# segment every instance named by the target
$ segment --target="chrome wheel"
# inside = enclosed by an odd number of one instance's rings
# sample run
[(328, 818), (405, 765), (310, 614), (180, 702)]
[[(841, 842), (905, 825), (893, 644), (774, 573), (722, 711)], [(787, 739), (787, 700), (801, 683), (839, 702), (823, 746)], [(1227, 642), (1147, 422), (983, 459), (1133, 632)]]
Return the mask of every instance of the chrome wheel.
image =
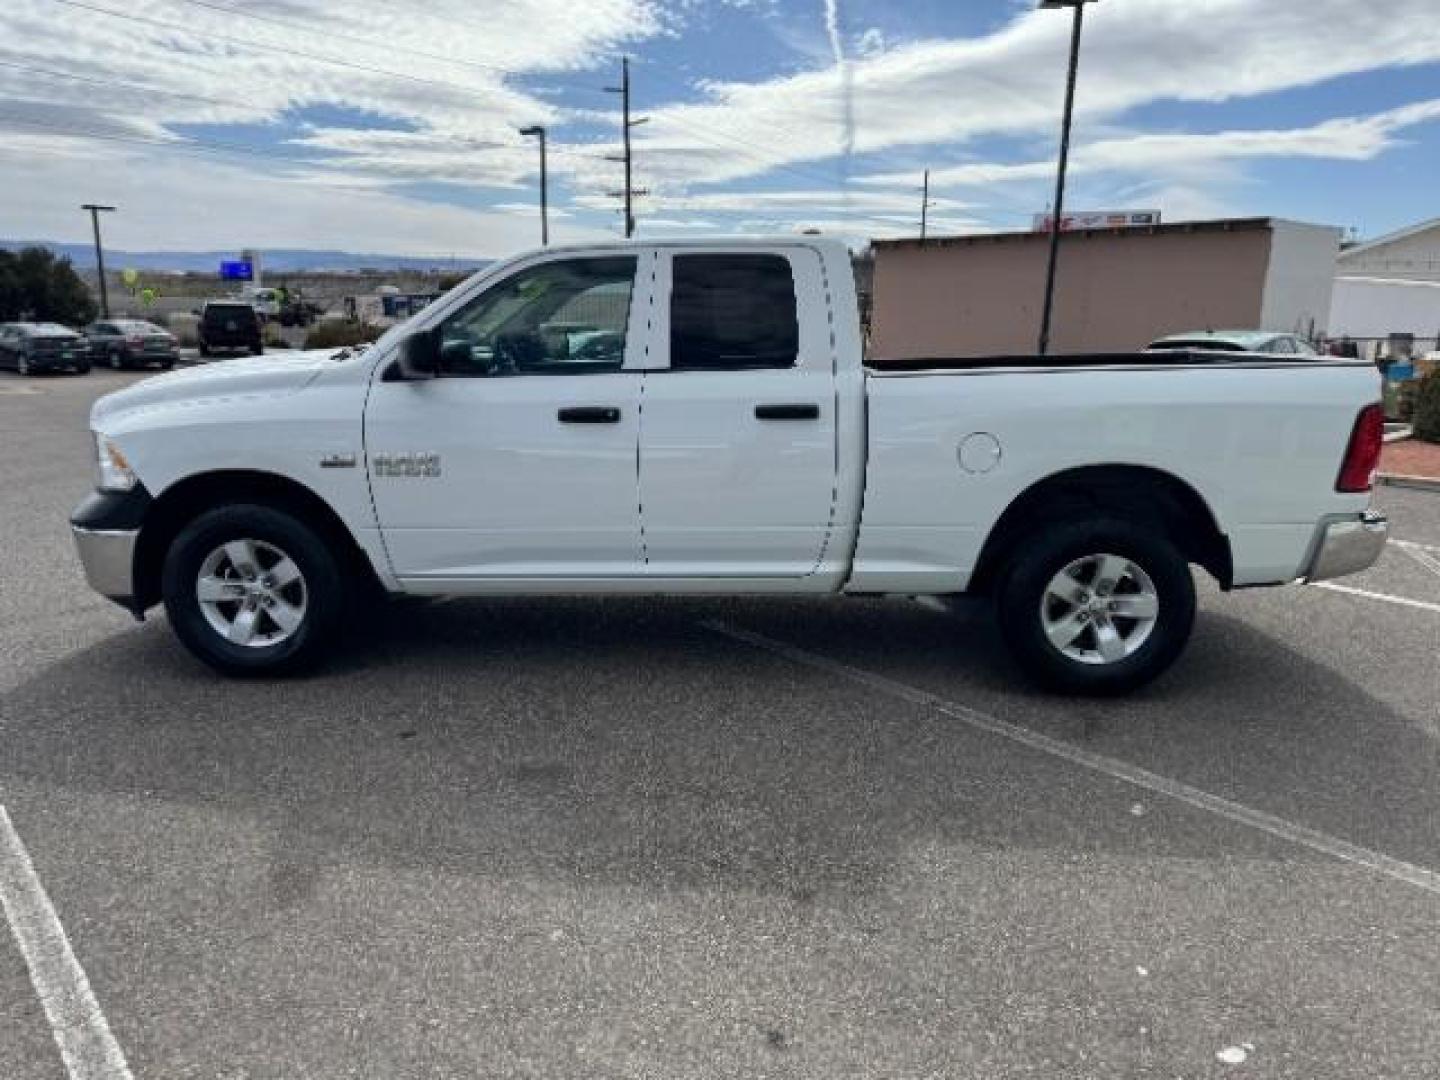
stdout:
[(204, 617), (214, 631), (233, 644), (257, 648), (277, 645), (289, 639), (298, 630), (306, 615), (308, 596), (304, 577), (293, 560), (272, 543), (251, 539), (237, 539), (216, 548), (202, 562), (196, 580), (196, 597)]
[(1114, 664), (1133, 656), (1154, 633), (1159, 613), (1159, 595), (1151, 578), (1139, 565), (1123, 557), (1109, 554), (1097, 554), (1074, 560), (1051, 579), (1041, 600), (1040, 615), (1046, 637), (1056, 650), (1071, 660), (1092, 665)]

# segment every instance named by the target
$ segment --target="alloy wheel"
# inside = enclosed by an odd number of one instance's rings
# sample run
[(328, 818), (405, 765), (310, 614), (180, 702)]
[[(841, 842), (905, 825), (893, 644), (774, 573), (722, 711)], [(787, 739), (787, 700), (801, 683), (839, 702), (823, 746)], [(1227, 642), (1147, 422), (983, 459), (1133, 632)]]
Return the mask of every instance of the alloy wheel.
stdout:
[(1160, 610), (1159, 594), (1150, 576), (1134, 561), (1112, 554), (1095, 554), (1076, 559), (1052, 577), (1042, 598), (1039, 613), (1046, 638), (1055, 649), (1070, 660), (1091, 665), (1107, 665), (1122, 662), (1140, 650), (1155, 630)]
[(233, 540), (214, 549), (202, 562), (196, 578), (195, 593), (203, 616), (214, 631), (232, 644), (255, 648), (275, 646), (292, 638), (304, 621), (309, 601), (305, 579), (296, 563), (284, 551), (269, 542), (246, 538)]

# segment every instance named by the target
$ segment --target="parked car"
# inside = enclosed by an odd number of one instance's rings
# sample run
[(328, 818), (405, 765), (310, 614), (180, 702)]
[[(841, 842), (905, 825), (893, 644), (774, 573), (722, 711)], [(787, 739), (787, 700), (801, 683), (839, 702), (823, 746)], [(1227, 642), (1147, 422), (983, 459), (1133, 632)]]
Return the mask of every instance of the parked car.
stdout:
[(264, 352), (261, 322), (258, 313), (249, 303), (238, 301), (210, 301), (203, 306), (197, 326), (200, 356), (207, 357), (221, 351), (248, 351), (256, 356)]
[(1304, 338), (1294, 334), (1269, 331), (1200, 331), (1173, 335), (1158, 340), (1147, 346), (1147, 351), (1188, 350), (1205, 350), (1319, 358), (1321, 354)]
[(842, 242), (808, 237), (790, 240), (615, 244), (534, 252), (487, 269), (360, 353), (315, 352), (187, 370), (103, 397), (92, 409), (100, 488), (71, 518), (89, 583), (139, 617), (162, 600), (176, 635), (201, 659), (226, 674), (278, 673), (314, 664), (346, 624), (351, 601), (378, 591), (410, 595), (555, 593), (990, 596), (1010, 650), (1035, 680), (1066, 691), (1116, 694), (1154, 679), (1182, 653), (1196, 612), (1194, 563), (1228, 589), (1331, 579), (1374, 564), (1389, 527), (1369, 506), (1383, 423), (1370, 364), (1214, 352), (888, 360), (884, 371), (865, 369), (849, 253)]
[(24, 375), (67, 369), (83, 374), (91, 370), (88, 347), (84, 338), (73, 330), (56, 323), (19, 323), (0, 324), (0, 366), (9, 367)]
[(152, 323), (139, 320), (111, 320), (93, 323), (84, 330), (92, 363), (106, 364), (115, 369), (157, 365), (164, 369), (172, 368), (179, 358), (177, 339), (167, 331)]

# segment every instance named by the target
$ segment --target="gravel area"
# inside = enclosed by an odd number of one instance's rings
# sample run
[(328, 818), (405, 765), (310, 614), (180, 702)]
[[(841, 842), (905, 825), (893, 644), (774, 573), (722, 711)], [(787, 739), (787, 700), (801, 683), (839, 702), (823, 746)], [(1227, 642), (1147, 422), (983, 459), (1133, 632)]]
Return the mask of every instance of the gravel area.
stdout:
[(1428, 443), (1412, 438), (1395, 443), (1387, 444), (1382, 454), (1381, 471), (1388, 474), (1423, 477), (1440, 479), (1440, 444)]

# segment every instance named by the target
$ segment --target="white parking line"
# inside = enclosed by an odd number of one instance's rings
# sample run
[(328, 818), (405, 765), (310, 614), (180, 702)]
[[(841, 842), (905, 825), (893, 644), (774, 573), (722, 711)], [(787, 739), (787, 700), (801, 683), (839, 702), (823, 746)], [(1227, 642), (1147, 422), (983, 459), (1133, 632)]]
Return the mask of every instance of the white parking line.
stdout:
[(133, 1080), (132, 1074), (91, 989), (88, 978), (73, 953), (63, 927), (37, 875), (30, 858), (4, 806), (0, 804), (0, 900), (71, 1080)]
[(1437, 550), (1426, 545), (1405, 541), (1394, 541), (1395, 545), (1418, 563), (1440, 577), (1440, 560), (1433, 552)]
[(702, 624), (714, 632), (778, 655), (793, 662), (869, 687), (873, 690), (943, 714), (975, 728), (1197, 808), (1342, 861), (1357, 865), (1389, 878), (1440, 895), (1440, 873), (1408, 863), (1210, 793), (1184, 783), (1000, 719), (877, 674), (712, 619)]
[(1332, 582), (1318, 582), (1314, 587), (1348, 595), (1352, 595), (1374, 600), (1433, 612), (1440, 613), (1440, 604), (1424, 601), (1342, 585)]

